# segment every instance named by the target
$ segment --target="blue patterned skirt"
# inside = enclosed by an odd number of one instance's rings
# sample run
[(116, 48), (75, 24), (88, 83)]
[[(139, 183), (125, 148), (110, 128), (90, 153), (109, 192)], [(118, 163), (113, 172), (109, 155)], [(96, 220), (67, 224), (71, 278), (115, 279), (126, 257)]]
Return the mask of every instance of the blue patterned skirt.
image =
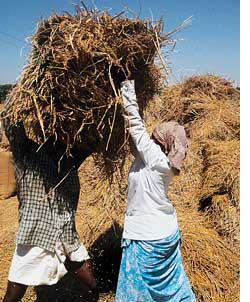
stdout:
[(122, 247), (123, 251), (115, 300), (115, 302), (137, 302), (142, 301), (146, 302), (157, 301), (186, 302), (191, 302), (196, 301), (188, 279), (184, 271), (180, 251), (180, 240), (181, 242), (180, 230), (175, 235), (159, 240), (154, 240), (146, 241), (122, 239)]

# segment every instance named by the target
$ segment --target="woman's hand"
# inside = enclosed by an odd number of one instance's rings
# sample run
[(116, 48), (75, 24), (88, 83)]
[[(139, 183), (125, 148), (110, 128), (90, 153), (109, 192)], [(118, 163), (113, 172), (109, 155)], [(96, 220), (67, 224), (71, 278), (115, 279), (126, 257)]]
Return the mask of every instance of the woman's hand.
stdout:
[(126, 80), (121, 83), (121, 89), (122, 95), (129, 97), (130, 97), (133, 92), (135, 95), (135, 81), (133, 80)]

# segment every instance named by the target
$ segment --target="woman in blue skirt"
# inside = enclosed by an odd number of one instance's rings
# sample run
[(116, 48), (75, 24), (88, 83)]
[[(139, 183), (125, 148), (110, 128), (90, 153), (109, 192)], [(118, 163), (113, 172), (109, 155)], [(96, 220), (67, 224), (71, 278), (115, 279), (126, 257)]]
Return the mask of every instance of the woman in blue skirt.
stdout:
[(195, 298), (184, 270), (180, 250), (181, 238), (176, 215), (176, 211), (167, 196), (168, 187), (172, 179), (180, 170), (188, 148), (186, 135), (184, 128), (175, 122), (162, 123), (154, 129), (151, 139), (139, 114), (134, 85), (134, 80), (122, 82), (121, 92), (125, 113), (125, 118), (133, 146), (131, 150), (136, 157), (129, 171), (127, 204), (122, 242), (122, 257), (115, 300), (117, 302), (162, 301), (181, 302), (194, 302)]

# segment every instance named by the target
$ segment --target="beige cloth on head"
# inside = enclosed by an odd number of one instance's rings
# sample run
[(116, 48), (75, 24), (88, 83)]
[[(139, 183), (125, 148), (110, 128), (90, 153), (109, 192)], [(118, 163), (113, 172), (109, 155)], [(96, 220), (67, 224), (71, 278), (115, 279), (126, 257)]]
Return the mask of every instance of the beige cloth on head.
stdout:
[(188, 145), (186, 134), (184, 127), (180, 125), (174, 121), (166, 122), (160, 124), (156, 126), (153, 132), (153, 135), (158, 142), (164, 147), (166, 154), (171, 164), (171, 166), (179, 170), (181, 169), (182, 165), (187, 153)]

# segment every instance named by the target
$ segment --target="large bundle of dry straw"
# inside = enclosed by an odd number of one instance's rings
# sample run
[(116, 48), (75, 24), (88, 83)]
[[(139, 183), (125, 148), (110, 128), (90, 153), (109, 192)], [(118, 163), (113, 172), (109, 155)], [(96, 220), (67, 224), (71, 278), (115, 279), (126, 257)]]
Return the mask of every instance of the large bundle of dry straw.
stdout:
[(8, 98), (13, 102), (11, 119), (15, 121), (24, 121), (32, 131), (32, 138), (42, 144), (50, 135), (67, 143), (69, 152), (71, 145), (85, 143), (99, 146), (98, 152), (105, 154), (104, 157), (114, 160), (124, 144), (125, 140), (124, 126), (119, 98), (119, 90), (121, 82), (128, 78), (135, 79), (139, 106), (142, 111), (149, 101), (160, 90), (162, 81), (161, 69), (155, 65), (155, 57), (160, 54), (160, 47), (172, 42), (171, 35), (180, 28), (168, 34), (162, 34), (162, 22), (153, 22), (147, 20), (124, 18), (122, 13), (112, 17), (108, 12), (102, 12), (83, 10), (78, 9), (76, 15), (72, 16), (68, 14), (62, 16), (54, 15), (40, 22), (32, 38), (32, 48), (27, 66), (23, 70), (17, 85)]

